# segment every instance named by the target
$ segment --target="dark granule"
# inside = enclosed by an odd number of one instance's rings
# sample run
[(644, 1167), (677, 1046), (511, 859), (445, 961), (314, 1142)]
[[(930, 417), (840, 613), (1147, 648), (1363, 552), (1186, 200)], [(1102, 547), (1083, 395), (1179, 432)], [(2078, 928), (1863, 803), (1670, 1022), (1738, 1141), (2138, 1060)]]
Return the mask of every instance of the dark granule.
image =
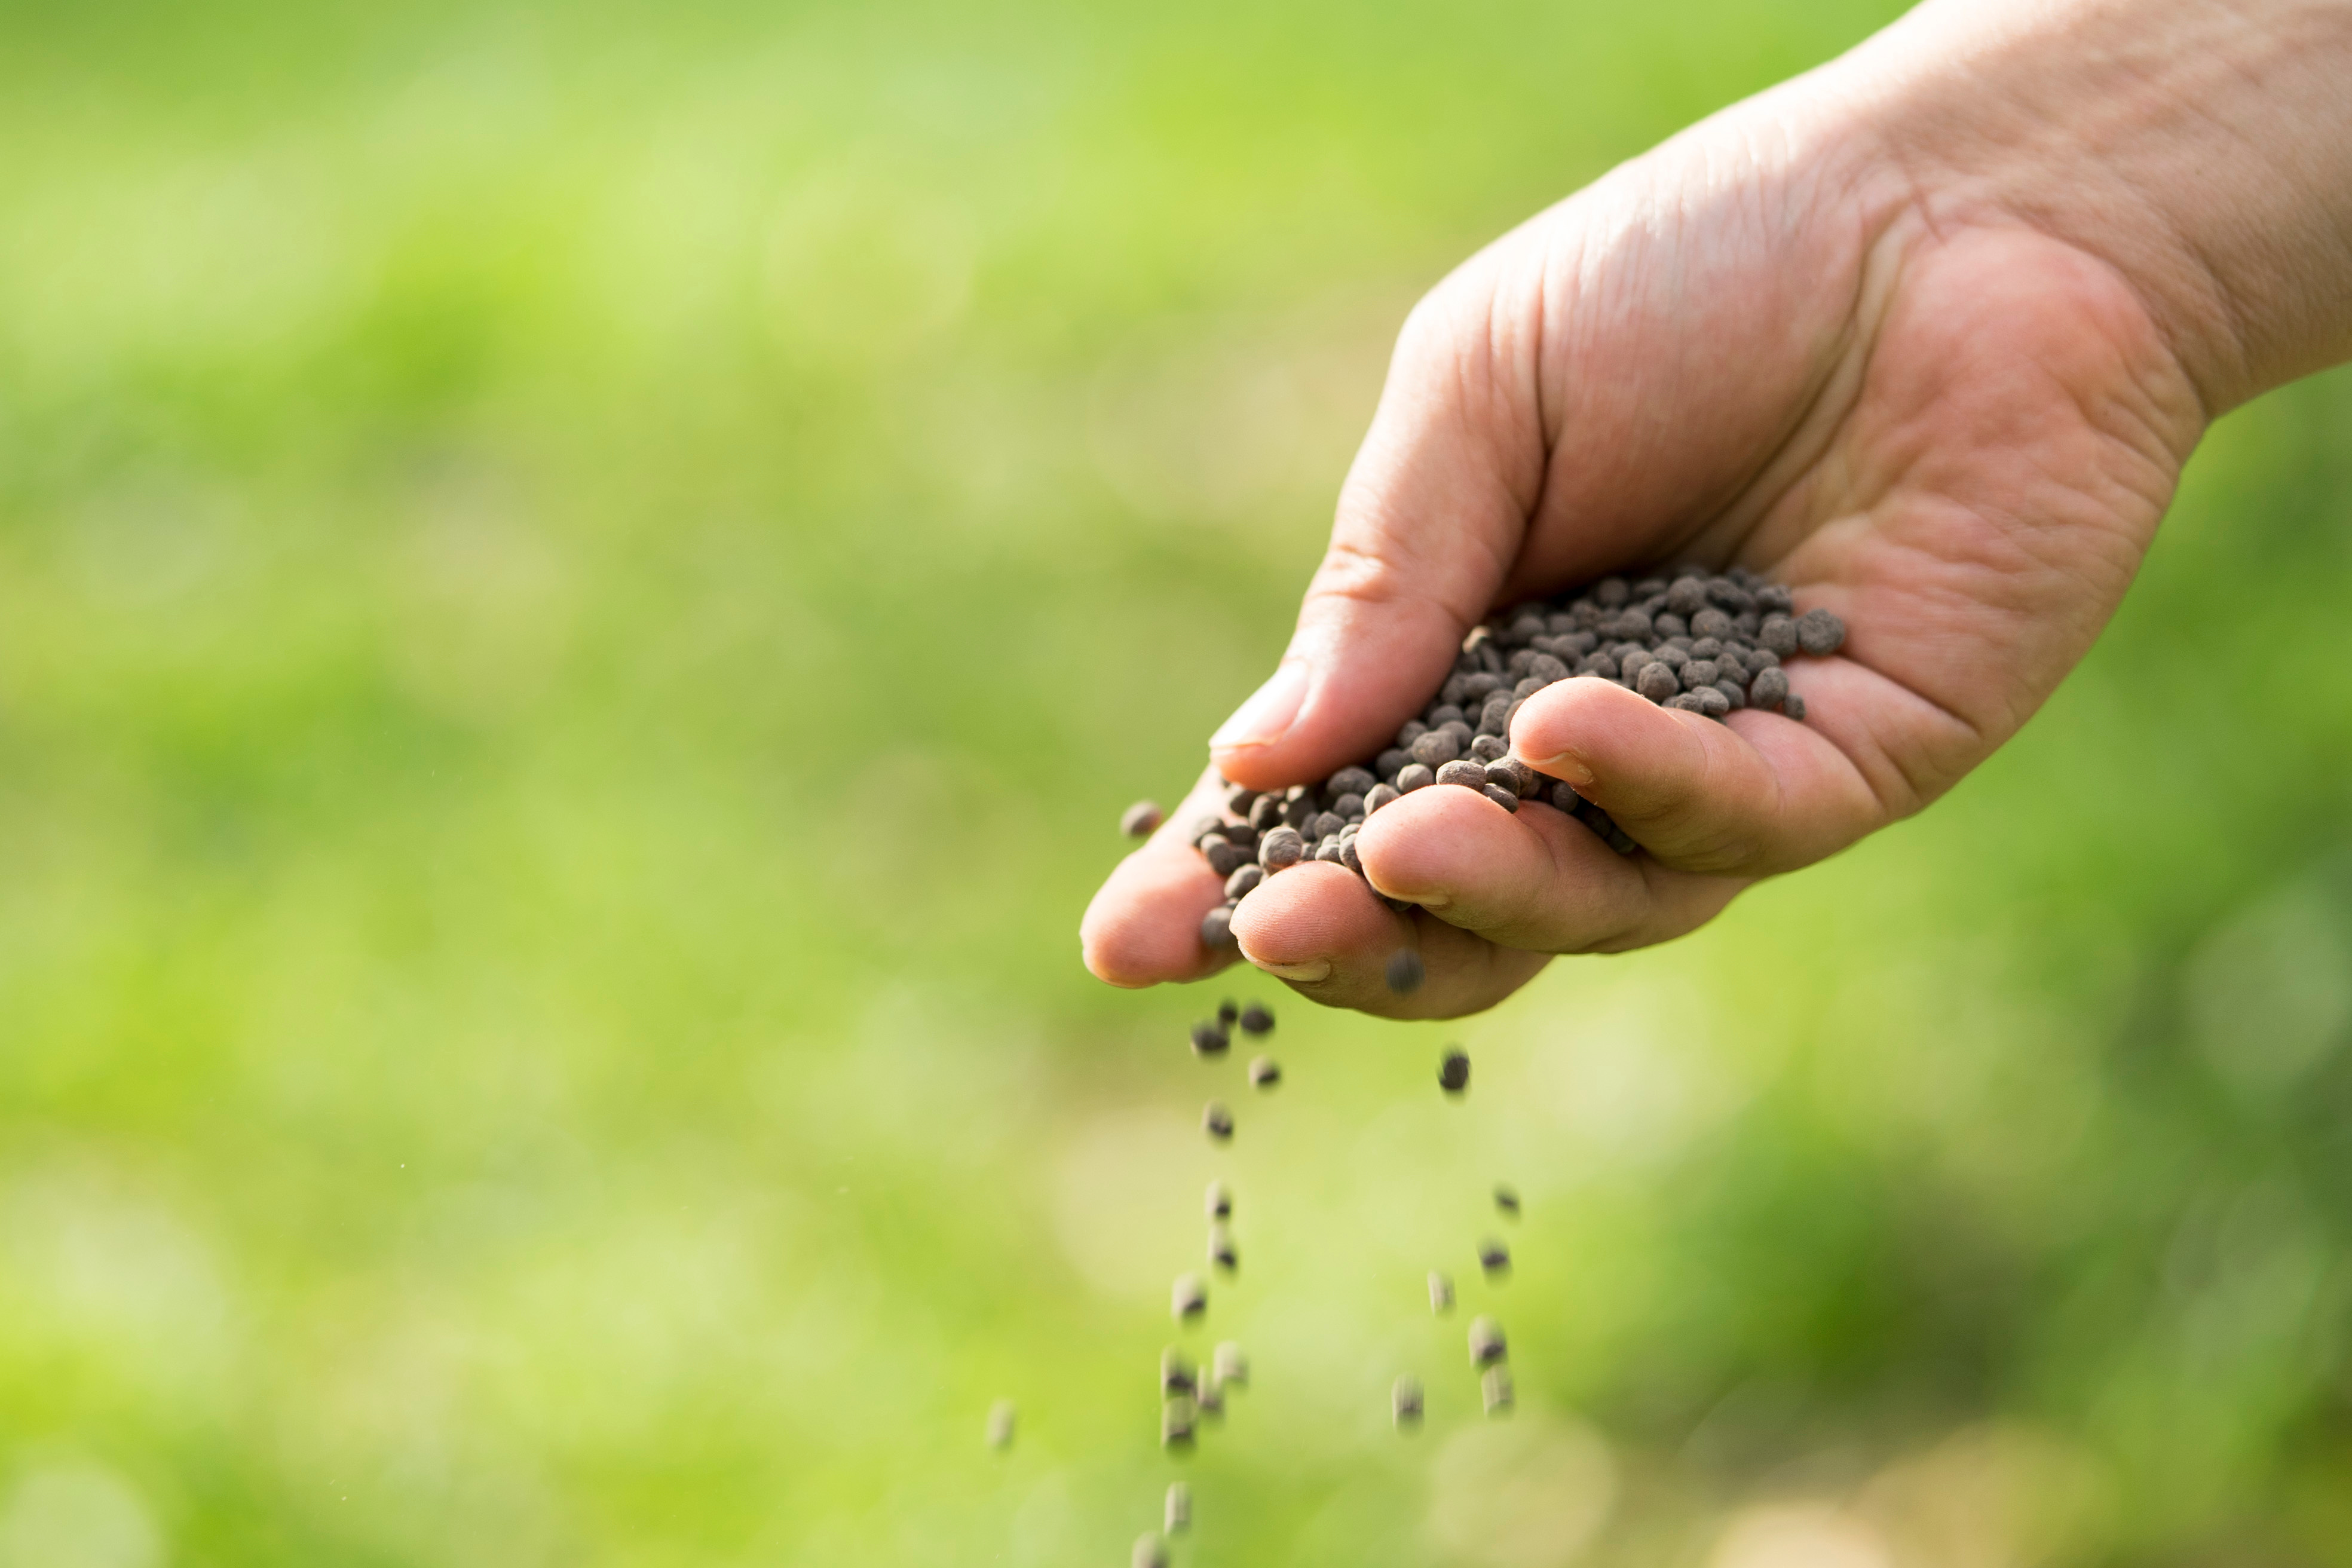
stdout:
[(1494, 1201), (1498, 1210), (1515, 1220), (1519, 1216), (1521, 1210), (1520, 1198), (1516, 1189), (1506, 1184), (1497, 1184), (1494, 1189)]
[(1418, 1427), (1423, 1415), (1423, 1398), (1422, 1387), (1418, 1380), (1409, 1375), (1402, 1375), (1395, 1380), (1391, 1393), (1392, 1419), (1397, 1430), (1405, 1431)]
[(1450, 1047), (1442, 1055), (1437, 1081), (1447, 1094), (1458, 1095), (1465, 1090), (1470, 1078), (1470, 1060), (1466, 1053), (1458, 1047)]
[(1425, 978), (1425, 966), (1418, 952), (1410, 949), (1401, 949), (1391, 956), (1386, 964), (1384, 977), (1389, 990), (1399, 994), (1409, 994), (1418, 990)]
[(1213, 1180), (1207, 1186), (1204, 1196), (1205, 1215), (1212, 1219), (1228, 1218), (1233, 1211), (1234, 1200), (1230, 1190), (1223, 1181)]
[(1160, 826), (1163, 819), (1161, 809), (1155, 801), (1142, 800), (1129, 806), (1122, 815), (1120, 822), (1121, 832), (1130, 837), (1147, 837)]
[(1510, 1256), (1507, 1245), (1498, 1239), (1490, 1237), (1482, 1240), (1478, 1245), (1477, 1253), (1482, 1268), (1490, 1279), (1507, 1273), (1510, 1268)]
[(1478, 762), (1465, 758), (1446, 762), (1436, 770), (1435, 782), (1440, 784), (1483, 790), (1486, 782), (1485, 765)]
[(1196, 1377), (1193, 1368), (1178, 1347), (1170, 1346), (1163, 1349), (1160, 1368), (1160, 1389), (1163, 1398), (1177, 1394), (1191, 1395), (1196, 1387)]
[(1160, 1423), (1160, 1439), (1164, 1448), (1187, 1448), (1192, 1444), (1199, 1419), (1198, 1406), (1192, 1398), (1181, 1395), (1163, 1401)]
[(1514, 1390), (1508, 1366), (1497, 1364), (1487, 1368), (1481, 1379), (1482, 1399), (1486, 1412), (1489, 1416), (1507, 1413), (1514, 1404)]
[(1171, 1287), (1171, 1315), (1181, 1322), (1188, 1321), (1200, 1316), (1205, 1311), (1207, 1301), (1206, 1286), (1197, 1274), (1186, 1273), (1177, 1276)]
[(1218, 1021), (1204, 1019), (1195, 1023), (1191, 1029), (1191, 1046), (1196, 1056), (1206, 1058), (1222, 1056), (1229, 1047), (1231, 1038)]
[(1183, 1532), (1189, 1529), (1192, 1510), (1189, 1486), (1181, 1480), (1171, 1484), (1165, 1497), (1163, 1518), (1164, 1532), (1171, 1535)]
[(1491, 1318), (1482, 1315), (1473, 1320), (1468, 1331), (1468, 1348), (1474, 1367), (1486, 1367), (1506, 1359), (1507, 1352), (1507, 1340), (1501, 1326)]
[(1227, 900), (1237, 901), (1260, 884), (1265, 874), (1260, 866), (1254, 864), (1244, 864), (1234, 870), (1227, 879), (1224, 889)]
[(1826, 657), (1836, 652), (1845, 640), (1846, 629), (1842, 619), (1825, 608), (1817, 607), (1806, 613), (1796, 621), (1797, 643), (1801, 651), (1814, 657)]
[(1210, 1225), (1207, 1241), (1207, 1257), (1212, 1264), (1229, 1272), (1237, 1270), (1238, 1263), (1237, 1248), (1228, 1227), (1222, 1221)]
[(1452, 1310), (1454, 1300), (1454, 1289), (1451, 1279), (1441, 1271), (1433, 1270), (1428, 1273), (1428, 1289), (1432, 1312), (1441, 1315)]
[(1245, 1033), (1254, 1036), (1264, 1036), (1275, 1027), (1275, 1016), (1263, 1004), (1253, 1002), (1244, 1008), (1238, 1020), (1240, 1028)]
[(1202, 919), (1199, 935), (1203, 946), (1214, 952), (1235, 948), (1238, 944), (1231, 931), (1232, 909), (1221, 906), (1209, 911)]
[(1247, 1071), (1249, 1080), (1254, 1086), (1262, 1089), (1269, 1089), (1277, 1086), (1281, 1079), (1281, 1068), (1270, 1057), (1260, 1056), (1254, 1058), (1249, 1065)]
[(1211, 1100), (1204, 1107), (1202, 1120), (1204, 1131), (1213, 1140), (1221, 1142), (1232, 1139), (1234, 1126), (1234, 1120), (1229, 1110), (1220, 1101)]
[(1223, 1342), (1217, 1344), (1213, 1354), (1213, 1374), (1221, 1386), (1230, 1386), (1245, 1389), (1248, 1385), (1249, 1373), (1247, 1359), (1238, 1343), (1232, 1342)]
[(1239, 1013), (1238, 1005), (1233, 998), (1225, 998), (1220, 1004), (1215, 1018), (1221, 1029), (1230, 1031), (1238, 1020)]
[(1297, 864), (1306, 856), (1306, 845), (1303, 837), (1297, 829), (1289, 826), (1280, 826), (1267, 832), (1261, 840), (1258, 849), (1258, 861), (1263, 869), (1269, 873), (1276, 873)]
[[(1165, 1542), (1159, 1535), (1146, 1534), (1138, 1538), (1131, 1552), (1130, 1568), (1169, 1568), (1170, 1559)], [(1172, 1442), (1163, 1418), (1162, 1440), (1165, 1445)], [(1184, 1432), (1184, 1440), (1190, 1440), (1189, 1425)]]

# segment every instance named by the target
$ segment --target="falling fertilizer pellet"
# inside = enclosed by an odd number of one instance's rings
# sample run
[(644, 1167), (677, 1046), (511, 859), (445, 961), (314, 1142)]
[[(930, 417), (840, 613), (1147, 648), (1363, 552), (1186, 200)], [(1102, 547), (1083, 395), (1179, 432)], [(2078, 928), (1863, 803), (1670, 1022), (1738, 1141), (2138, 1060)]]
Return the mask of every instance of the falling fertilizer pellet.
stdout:
[(1202, 1128), (1212, 1139), (1221, 1142), (1232, 1139), (1234, 1128), (1234, 1120), (1229, 1110), (1219, 1101), (1210, 1100), (1204, 1107), (1202, 1114)]
[(1277, 1087), (1281, 1079), (1281, 1068), (1270, 1057), (1261, 1056), (1252, 1059), (1247, 1070), (1249, 1080), (1254, 1086), (1263, 1090)]
[(1450, 1278), (1443, 1272), (1433, 1270), (1428, 1273), (1428, 1290), (1431, 1309), (1433, 1314), (1444, 1314), (1452, 1310), (1454, 1300), (1454, 1288)]
[(1165, 1496), (1163, 1524), (1164, 1533), (1171, 1536), (1188, 1531), (1191, 1521), (1192, 1500), (1188, 1484), (1179, 1480), (1171, 1484)]
[(1213, 1220), (1228, 1218), (1233, 1212), (1234, 1199), (1230, 1190), (1223, 1181), (1211, 1181), (1203, 1196), (1206, 1217)]
[(1450, 1047), (1443, 1053), (1438, 1074), (1438, 1080), (1442, 1089), (1450, 1095), (1458, 1095), (1465, 1091), (1470, 1079), (1470, 1061), (1466, 1053), (1460, 1047)]
[(1191, 1364), (1176, 1346), (1163, 1348), (1160, 1361), (1160, 1387), (1163, 1397), (1175, 1394), (1191, 1394), (1195, 1389), (1195, 1377)]
[(1496, 1208), (1511, 1219), (1517, 1219), (1521, 1211), (1520, 1198), (1516, 1189), (1506, 1184), (1497, 1184), (1494, 1190), (1494, 1198)]
[(1192, 1441), (1198, 1416), (1197, 1407), (1192, 1398), (1180, 1395), (1164, 1400), (1161, 1412), (1160, 1440), (1163, 1447), (1177, 1447), (1188, 1445)]
[(1240, 1028), (1245, 1033), (1254, 1036), (1262, 1036), (1272, 1031), (1275, 1026), (1274, 1016), (1263, 1004), (1253, 1002), (1243, 1010), (1238, 1020)]
[(1409, 1431), (1419, 1427), (1423, 1413), (1423, 1389), (1418, 1380), (1409, 1375), (1402, 1375), (1396, 1379), (1392, 1388), (1392, 1421), (1399, 1431)]
[(1210, 1263), (1228, 1272), (1235, 1271), (1238, 1267), (1236, 1247), (1228, 1227), (1221, 1222), (1211, 1224), (1207, 1244), (1207, 1253)]
[(1213, 1375), (1220, 1384), (1246, 1388), (1249, 1381), (1249, 1368), (1247, 1359), (1240, 1346), (1235, 1342), (1222, 1342), (1215, 1347), (1213, 1357)]
[(991, 1448), (1001, 1451), (1010, 1447), (1013, 1440), (1017, 1409), (1012, 1401), (1000, 1399), (992, 1405), (988, 1413), (985, 1429), (986, 1443)]
[(1478, 1247), (1478, 1256), (1481, 1267), (1490, 1280), (1508, 1273), (1511, 1261), (1507, 1247), (1499, 1239), (1489, 1237), (1481, 1241)]
[(1207, 1305), (1207, 1293), (1205, 1285), (1199, 1276), (1192, 1273), (1178, 1275), (1171, 1287), (1171, 1314), (1179, 1322), (1188, 1322), (1204, 1314)]
[(1409, 994), (1418, 990), (1425, 979), (1425, 965), (1421, 956), (1415, 950), (1401, 949), (1390, 957), (1385, 967), (1385, 981), (1390, 991), (1400, 995)]
[(1122, 833), (1130, 837), (1139, 838), (1148, 837), (1160, 826), (1163, 816), (1160, 807), (1154, 801), (1143, 800), (1131, 805), (1123, 814), (1119, 824)]
[(1470, 1356), (1474, 1366), (1485, 1367), (1504, 1360), (1508, 1352), (1504, 1330), (1491, 1318), (1483, 1315), (1475, 1319), (1470, 1326), (1467, 1338)]
[(1230, 1037), (1225, 1027), (1216, 1020), (1202, 1020), (1192, 1026), (1191, 1041), (1194, 1054), (1204, 1058), (1220, 1057), (1229, 1048)]
[(1514, 1393), (1511, 1376), (1507, 1365), (1497, 1364), (1488, 1368), (1480, 1380), (1485, 1412), (1490, 1415), (1506, 1413), (1512, 1407)]
[(1159, 1535), (1147, 1533), (1137, 1539), (1131, 1555), (1131, 1568), (1169, 1568), (1170, 1559), (1165, 1541)]

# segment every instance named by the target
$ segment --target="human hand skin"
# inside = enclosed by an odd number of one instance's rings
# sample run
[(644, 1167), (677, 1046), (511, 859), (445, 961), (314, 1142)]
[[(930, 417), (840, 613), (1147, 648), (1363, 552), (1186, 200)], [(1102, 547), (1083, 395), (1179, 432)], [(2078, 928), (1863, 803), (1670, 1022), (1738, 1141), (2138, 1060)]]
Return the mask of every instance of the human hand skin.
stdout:
[[(1257, 789), (1316, 779), (1373, 752), (1440, 683), (1465, 631), (1493, 607), (1612, 573), (1688, 563), (1746, 564), (1843, 617), (1851, 633), (1838, 657), (1788, 666), (1809, 721), (1747, 709), (1720, 724), (1595, 679), (1558, 682), (1520, 706), (1512, 752), (1603, 806), (1643, 851), (1622, 859), (1569, 816), (1531, 802), (1512, 815), (1466, 789), (1423, 788), (1370, 817), (1356, 843), (1372, 888), (1421, 907), (1400, 917), (1341, 866), (1311, 862), (1268, 879), (1234, 911), (1242, 953), (1313, 999), (1392, 1016), (1448, 1016), (1492, 1005), (1559, 952), (1622, 951), (1684, 934), (1758, 879), (1808, 865), (1931, 803), (2017, 730), (2089, 647), (2127, 587), (2205, 425), (2266, 388), (2352, 354), (2352, 1), (1935, 0), (1843, 58), (1700, 123), (1501, 238), (1442, 282), (1410, 315), (1289, 647), (1272, 679), (1217, 731), (1201, 789), (1098, 892), (1081, 930), (1088, 967), (1118, 985), (1196, 978), (1223, 965), (1196, 934), (1222, 889), (1182, 833), (1213, 805), (1214, 773)], [(1429, 978), (1410, 995), (1387, 990), (1384, 963), (1402, 945), (1421, 950)]]

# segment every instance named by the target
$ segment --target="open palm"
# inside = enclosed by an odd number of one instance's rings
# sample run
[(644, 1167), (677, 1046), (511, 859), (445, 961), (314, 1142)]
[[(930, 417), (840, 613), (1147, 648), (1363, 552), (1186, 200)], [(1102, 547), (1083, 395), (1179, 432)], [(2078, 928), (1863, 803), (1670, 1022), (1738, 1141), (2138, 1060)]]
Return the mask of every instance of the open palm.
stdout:
[[(1816, 861), (1935, 799), (2017, 730), (2089, 647), (2135, 574), (2205, 418), (2193, 388), (2139, 298), (2112, 268), (1995, 205), (1922, 182), (1869, 139), (1820, 130), (1798, 100), (1772, 93), (1700, 125), (1501, 239), (1438, 287), (1411, 318), (1283, 668), (1212, 742), (1223, 775), (1260, 789), (1318, 778), (1375, 750), (1439, 685), (1465, 630), (1496, 606), (1622, 570), (1736, 562), (1790, 585), (1800, 610), (1825, 605), (1852, 628), (1840, 657), (1790, 667), (1809, 721), (1748, 709), (1721, 722), (1659, 707), (1606, 680), (1561, 681), (1521, 706), (1512, 751), (1605, 807), (1643, 851), (1621, 859), (1570, 816), (1533, 804), (1513, 816), (1469, 790), (1419, 790), (1366, 822), (1357, 849), (1373, 887), (1420, 907), (1400, 917), (1343, 867), (1314, 862), (1266, 881), (1234, 913), (1243, 952), (1316, 999), (1393, 1016), (1447, 1016), (1490, 1005), (1559, 952), (1621, 950), (1677, 936), (1710, 918), (1753, 879)], [(1088, 964), (1120, 984), (1192, 977), (1219, 964), (1195, 933), (1222, 890), (1181, 836), (1205, 795), (1113, 875), (1087, 916)], [(1400, 945), (1422, 951), (1429, 982), (1401, 996), (1382, 978)]]

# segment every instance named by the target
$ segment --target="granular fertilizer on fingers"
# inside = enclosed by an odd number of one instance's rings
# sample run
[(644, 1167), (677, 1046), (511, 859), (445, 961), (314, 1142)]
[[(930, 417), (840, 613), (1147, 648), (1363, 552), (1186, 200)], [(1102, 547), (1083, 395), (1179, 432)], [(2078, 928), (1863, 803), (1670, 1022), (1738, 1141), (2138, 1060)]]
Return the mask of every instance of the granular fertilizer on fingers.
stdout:
[[(1719, 720), (1742, 708), (1766, 710), (1802, 722), (1805, 704), (1790, 689), (1783, 659), (1832, 656), (1844, 643), (1847, 628), (1835, 614), (1819, 606), (1796, 616), (1790, 590), (1736, 566), (1720, 575), (1690, 571), (1632, 582), (1614, 576), (1557, 598), (1511, 606), (1470, 631), (1445, 681), (1389, 745), (1319, 782), (1266, 793), (1228, 784), (1220, 813), (1190, 825), (1187, 835), (1225, 885), (1223, 902), (1202, 919), (1200, 938), (1210, 950), (1233, 949), (1232, 911), (1249, 892), (1282, 871), (1314, 859), (1338, 863), (1362, 876), (1354, 839), (1370, 816), (1407, 794), (1428, 787), (1465, 787), (1512, 813), (1532, 799), (1569, 815), (1622, 856), (1640, 848), (1604, 809), (1509, 755), (1508, 731), (1520, 704), (1543, 688), (1570, 679), (1607, 680), (1662, 706)], [(1403, 966), (1392, 960), (1387, 976), (1391, 991), (1407, 995), (1421, 984), (1418, 954)]]

